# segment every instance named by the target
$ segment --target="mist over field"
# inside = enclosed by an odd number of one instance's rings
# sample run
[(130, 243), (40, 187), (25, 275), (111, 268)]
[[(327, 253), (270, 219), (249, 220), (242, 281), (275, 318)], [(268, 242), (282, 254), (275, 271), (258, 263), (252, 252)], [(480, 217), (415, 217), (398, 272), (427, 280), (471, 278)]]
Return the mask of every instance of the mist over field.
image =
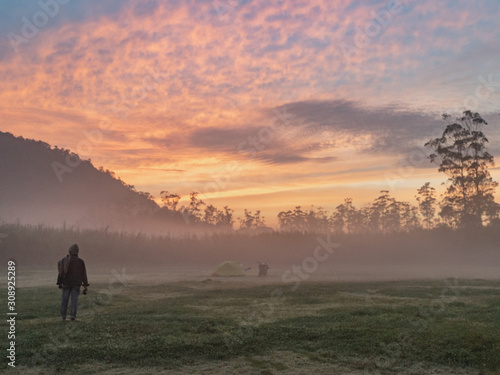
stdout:
[(179, 194), (163, 192), (159, 204), (147, 193), (143, 193), (115, 177), (112, 172), (94, 168), (90, 161), (81, 161), (77, 167), (56, 178), (61, 171), (59, 167), (71, 153), (67, 150), (52, 148), (46, 143), (27, 140), (0, 133), (1, 157), (12, 162), (2, 164), (1, 199), (0, 212), (4, 221), (0, 227), (2, 252), (2, 262), (14, 257), (22, 267), (35, 267), (51, 269), (74, 242), (81, 247), (81, 257), (88, 262), (90, 271), (107, 267), (137, 269), (137, 273), (168, 274), (185, 274), (194, 277), (210, 276), (219, 263), (229, 260), (242, 263), (248, 277), (257, 277), (259, 262), (268, 262), (274, 281), (289, 283), (324, 278), (335, 280), (438, 278), (449, 277), (494, 278), (499, 276), (496, 268), (500, 263), (498, 220), (493, 217), (482, 227), (456, 227), (453, 221), (439, 221), (435, 216), (435, 191), (428, 183), (416, 191), (419, 200), (414, 204), (399, 201), (387, 191), (382, 191), (372, 203), (358, 209), (350, 198), (330, 212), (322, 208), (304, 208), (297, 206), (292, 210), (281, 211), (278, 215), (279, 228), (268, 227), (259, 210), (248, 207), (240, 218), (228, 205), (221, 209), (205, 203), (195, 194), (191, 194), (189, 203), (179, 203)]
[(227, 260), (236, 261), (248, 269), (245, 278), (256, 279), (258, 271), (258, 262), (267, 262), (270, 266), (268, 282), (273, 282), (293, 284), (299, 281), (330, 280), (335, 281), (356, 280), (436, 279), (449, 277), (472, 278), (498, 278), (498, 268), (500, 257), (497, 246), (499, 238), (498, 231), (486, 228), (481, 235), (446, 231), (404, 233), (396, 235), (375, 235), (355, 236), (326, 234), (272, 233), (253, 236), (234, 234), (191, 235), (183, 238), (155, 237), (144, 235), (85, 230), (77, 231), (36, 227), (30, 228), (11, 225), (1, 227), (2, 231), (9, 234), (2, 242), (2, 261), (12, 258), (18, 261), (21, 272), (35, 270), (50, 270), (51, 284), (56, 273), (55, 262), (67, 254), (66, 244), (78, 243), (81, 250), (80, 256), (87, 262), (90, 277), (108, 275), (111, 269), (119, 270), (124, 267), (137, 278), (157, 282), (169, 280), (173, 275), (175, 280), (198, 280), (211, 277), (218, 264)]

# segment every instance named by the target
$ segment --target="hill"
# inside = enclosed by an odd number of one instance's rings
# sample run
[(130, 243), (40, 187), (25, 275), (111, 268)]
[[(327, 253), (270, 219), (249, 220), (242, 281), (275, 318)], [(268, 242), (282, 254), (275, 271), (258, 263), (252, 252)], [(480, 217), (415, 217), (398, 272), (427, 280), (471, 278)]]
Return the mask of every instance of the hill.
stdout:
[(9, 133), (0, 132), (0, 188), (0, 220), (7, 222), (18, 222), (26, 224), (37, 224), (41, 223), (58, 226), (66, 225), (84, 228), (111, 227), (115, 229), (125, 229), (130, 228), (139, 229), (137, 225), (141, 217), (149, 216), (159, 209), (158, 205), (152, 200), (148, 193), (139, 192), (115, 176), (112, 172), (93, 166), (90, 160), (82, 160), (69, 150), (52, 147), (47, 143), (15, 136)]

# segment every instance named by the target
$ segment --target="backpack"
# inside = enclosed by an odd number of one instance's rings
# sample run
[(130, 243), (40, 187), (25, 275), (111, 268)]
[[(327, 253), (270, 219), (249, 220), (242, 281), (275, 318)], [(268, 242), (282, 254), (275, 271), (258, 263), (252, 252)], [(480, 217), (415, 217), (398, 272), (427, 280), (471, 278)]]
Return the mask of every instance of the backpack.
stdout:
[(70, 255), (68, 254), (67, 256), (58, 261), (58, 280), (57, 284), (62, 284), (68, 272), (70, 261)]

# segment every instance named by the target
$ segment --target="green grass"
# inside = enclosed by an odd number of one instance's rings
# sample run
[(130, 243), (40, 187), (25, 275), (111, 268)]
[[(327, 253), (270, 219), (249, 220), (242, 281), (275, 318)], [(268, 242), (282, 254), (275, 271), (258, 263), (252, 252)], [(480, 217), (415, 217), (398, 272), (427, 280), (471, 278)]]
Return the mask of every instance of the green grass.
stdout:
[[(59, 316), (60, 293), (57, 288), (24, 288), (17, 291), (18, 320), (16, 336), (17, 360), (18, 368), (8, 373), (57, 373), (80, 374), (130, 373), (153, 374), (163, 371), (169, 374), (197, 373), (284, 374), (303, 373), (411, 374), (444, 373), (500, 374), (500, 281), (468, 280), (435, 281), (356, 283), (304, 283), (294, 292), (287, 286), (274, 285), (246, 287), (229, 286), (225, 283), (205, 282), (172, 283), (160, 285), (135, 284), (110, 292), (107, 285), (93, 285), (89, 295), (80, 297), (79, 322), (61, 322)], [(2, 349), (8, 347), (5, 337)], [(7, 367), (5, 361), (0, 372)]]

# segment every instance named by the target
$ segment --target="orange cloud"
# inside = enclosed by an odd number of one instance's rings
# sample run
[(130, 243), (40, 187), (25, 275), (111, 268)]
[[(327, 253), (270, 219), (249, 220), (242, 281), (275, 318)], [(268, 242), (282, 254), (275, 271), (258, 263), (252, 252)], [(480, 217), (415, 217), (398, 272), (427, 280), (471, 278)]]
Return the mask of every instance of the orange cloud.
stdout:
[[(384, 171), (395, 167), (394, 157), (404, 157), (403, 145), (421, 142), (405, 123), (393, 125), (398, 112), (414, 111), (415, 117), (422, 108), (433, 114), (474, 92), (476, 82), (465, 84), (464, 72), (474, 64), (464, 62), (453, 75), (447, 64), (456, 53), (466, 55), (472, 41), (479, 42), (491, 37), (491, 30), (474, 27), (481, 22), (494, 22), (495, 12), (488, 17), (481, 13), (484, 9), (462, 1), (446, 8), (432, 1), (415, 2), (401, 1), (401, 12), (395, 12), (365, 46), (357, 48), (348, 61), (342, 48), (343, 42), (354, 46), (357, 29), (365, 30), (376, 21), (377, 14), (389, 14), (390, 3), (376, 2), (355, 6), (351, 1), (251, 2), (225, 7), (223, 14), (218, 14), (212, 2), (145, 2), (128, 0), (112, 14), (95, 14), (43, 30), (16, 54), (12, 52), (0, 65), (2, 85), (0, 112), (5, 130), (73, 150), (114, 171), (128, 182), (157, 195), (161, 189), (185, 194), (192, 190), (202, 190), (228, 173), (229, 181), (206, 195), (213, 200), (227, 198), (242, 203), (247, 196), (274, 199), (279, 192), (288, 192), (279, 205), (290, 199), (291, 192), (303, 190), (315, 194), (315, 199), (330, 201), (328, 190), (363, 182), (370, 191), (386, 185)], [(328, 105), (342, 101), (361, 104), (351, 115), (360, 121), (349, 124), (351, 111), (344, 114), (340, 125), (338, 108), (319, 120), (306, 115), (294, 120), (286, 136), (275, 132), (271, 141), (253, 157), (241, 151), (240, 144), (249, 142), (281, 119), (271, 110), (295, 104), (316, 101)], [(399, 134), (395, 148), (383, 134), (391, 131)], [(370, 110), (378, 116), (372, 127), (360, 127), (359, 122), (370, 122)], [(488, 74), (498, 67), (498, 59), (488, 59)], [(238, 173), (225, 170), (233, 161), (238, 164)], [(392, 120), (379, 116), (382, 108)], [(495, 25), (494, 34), (499, 35), (499, 27)]]

